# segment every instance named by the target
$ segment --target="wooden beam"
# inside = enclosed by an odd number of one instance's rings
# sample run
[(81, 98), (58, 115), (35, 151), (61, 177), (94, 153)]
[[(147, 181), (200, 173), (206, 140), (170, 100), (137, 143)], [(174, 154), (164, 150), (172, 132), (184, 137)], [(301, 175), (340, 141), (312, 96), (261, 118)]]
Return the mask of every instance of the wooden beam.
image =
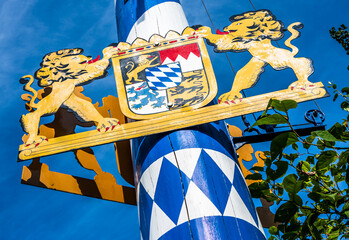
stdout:
[(224, 103), (201, 108), (190, 111), (172, 114), (157, 118), (129, 123), (120, 125), (112, 131), (104, 132), (99, 132), (95, 130), (69, 135), (50, 139), (36, 147), (32, 146), (26, 147), (23, 145), (20, 146), (18, 160), (21, 161), (61, 153), (80, 148), (87, 147), (96, 146), (123, 140), (135, 138), (170, 131), (230, 118), (256, 112), (263, 111), (266, 107), (270, 98), (274, 98), (280, 100), (291, 99), (300, 102), (321, 98), (329, 96), (321, 82), (317, 82), (313, 87), (309, 87), (305, 90), (297, 89), (291, 90), (287, 89), (251, 97), (243, 99), (236, 104), (229, 105)]

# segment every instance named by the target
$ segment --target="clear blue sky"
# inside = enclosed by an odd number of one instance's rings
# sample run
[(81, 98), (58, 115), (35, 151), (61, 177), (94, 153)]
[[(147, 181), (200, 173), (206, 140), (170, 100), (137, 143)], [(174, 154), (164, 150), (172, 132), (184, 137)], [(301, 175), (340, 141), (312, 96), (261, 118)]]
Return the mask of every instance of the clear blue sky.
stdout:
[[(136, 207), (23, 185), (20, 184), (22, 166), (30, 163), (16, 163), (18, 147), (21, 143), (22, 130), (18, 121), (21, 115), (25, 113), (24, 102), (19, 98), (24, 92), (18, 81), (21, 76), (35, 73), (44, 54), (64, 48), (79, 47), (85, 49), (85, 55), (97, 56), (109, 44), (117, 41), (113, 0), (54, 1), (50, 0), (5, 0), (0, 2), (0, 85), (2, 130), (1, 139), (0, 184), (0, 239), (123, 239), (134, 240), (139, 239), (137, 211)], [(297, 21), (303, 22), (304, 27), (301, 38), (293, 42), (300, 50), (298, 56), (309, 57), (314, 61), (315, 72), (309, 79), (314, 82), (322, 81), (326, 85), (328, 81), (336, 82), (341, 87), (348, 86), (349, 72), (346, 68), (349, 63), (349, 57), (337, 42), (330, 38), (328, 31), (332, 26), (338, 26), (343, 23), (349, 26), (348, 12), (349, 4), (347, 0), (328, 1), (322, 0), (297, 0), (293, 1), (251, 0), (257, 9), (270, 9), (277, 18), (284, 22), (285, 26)], [(254, 9), (249, 0), (224, 0), (218, 1), (206, 0), (205, 3), (216, 27), (222, 28), (229, 24), (228, 18), (232, 15)], [(278, 90), (286, 88), (296, 78), (291, 70), (275, 71), (268, 66), (266, 72), (261, 75), (261, 81), (252, 89), (245, 92), (250, 96), (260, 93)], [(94, 175), (80, 168), (70, 153), (44, 158), (51, 170), (92, 178)], [(234, 76), (224, 54), (214, 54), (208, 46), (221, 93), (230, 89)], [(96, 81), (85, 87), (84, 93), (96, 102), (108, 94), (116, 95), (115, 84), (111, 70), (108, 78)], [(199, 24), (212, 26), (200, 0), (183, 0), (182, 4), (190, 25)], [(111, 156), (112, 146), (95, 147), (94, 149), (103, 169), (115, 173), (116, 165)], [(329, 126), (345, 116), (339, 113), (339, 107), (333, 105), (331, 98), (317, 101), (327, 116), (326, 122)], [(250, 58), (249, 53), (233, 53), (229, 55), (235, 70), (240, 69)], [(303, 103), (293, 116), (302, 116), (305, 110), (316, 107), (313, 102)], [(242, 127), (240, 118), (228, 121)], [(303, 123), (303, 118), (299, 117), (294, 123)], [(48, 122), (53, 119), (48, 117), (44, 122)], [(278, 43), (283, 45), (285, 38)], [(252, 122), (250, 115), (248, 119)]]

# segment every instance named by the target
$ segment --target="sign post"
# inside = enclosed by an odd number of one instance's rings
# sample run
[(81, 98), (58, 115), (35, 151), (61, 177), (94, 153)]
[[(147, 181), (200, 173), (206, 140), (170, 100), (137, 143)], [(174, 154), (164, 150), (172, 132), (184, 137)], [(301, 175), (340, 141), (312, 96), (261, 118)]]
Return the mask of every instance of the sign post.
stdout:
[[(111, 45), (103, 50), (103, 59), (84, 56), (81, 48), (64, 49), (46, 54), (34, 76), (26, 75), (20, 79), (26, 93), (21, 96), (26, 103), (27, 114), (22, 115), (20, 122), (25, 133), (18, 155), (18, 161), (32, 160), (31, 165), (23, 167), (22, 183), (87, 196), (129, 204), (138, 205), (141, 239), (266, 239), (244, 177), (250, 172), (240, 163), (250, 158), (252, 147), (245, 144), (246, 151), (238, 157), (224, 120), (234, 117), (265, 110), (271, 98), (281, 100), (290, 99), (300, 102), (329, 96), (321, 82), (313, 83), (308, 80), (313, 71), (312, 60), (302, 57), (296, 57), (299, 49), (290, 42), (300, 36), (301, 22), (292, 23), (287, 29), (292, 35), (284, 42), (290, 50), (273, 47), (271, 40), (280, 40), (284, 35), (284, 25), (268, 10), (258, 10), (235, 15), (230, 18), (231, 24), (215, 34), (209, 27), (189, 27), (179, 0), (117, 0), (115, 4), (119, 43)], [(213, 102), (217, 92), (217, 84), (204, 40), (218, 52), (230, 51), (235, 52), (248, 51), (251, 55), (251, 60), (237, 72), (231, 90), (218, 97), (218, 104)], [(241, 96), (241, 91), (254, 86), (268, 64), (276, 70), (291, 68), (298, 79), (286, 89), (245, 98)], [(42, 162), (39, 158), (71, 151), (82, 167), (95, 172), (94, 180), (51, 171), (48, 165)], [(102, 98), (102, 105), (95, 103), (82, 93), (83, 89), (80, 85), (105, 77), (112, 61), (115, 75), (118, 97), (110, 96)], [(103, 171), (91, 147), (113, 142), (119, 174), (135, 188), (120, 185), (112, 174)], [(40, 125), (40, 118), (50, 114), (56, 115), (52, 123)], [(75, 133), (76, 126), (89, 127), (95, 125), (97, 129)], [(32, 88), (34, 79), (38, 80), (39, 90)], [(238, 136), (237, 131), (230, 129), (232, 136)], [(263, 163), (263, 159), (257, 157), (258, 163)]]

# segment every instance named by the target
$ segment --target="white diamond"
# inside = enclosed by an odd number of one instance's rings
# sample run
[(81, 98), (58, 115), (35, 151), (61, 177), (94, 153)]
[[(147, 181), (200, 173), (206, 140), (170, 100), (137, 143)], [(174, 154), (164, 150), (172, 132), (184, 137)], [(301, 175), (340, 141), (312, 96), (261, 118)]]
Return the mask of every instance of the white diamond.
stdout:
[(220, 152), (208, 149), (204, 149), (204, 150), (215, 162), (223, 172), (232, 184), (232, 181), (233, 183), (235, 164), (235, 161), (229, 157), (224, 154)]
[(171, 153), (165, 156), (171, 163), (177, 167), (177, 160), (180, 170), (183, 171), (190, 179), (192, 176), (199, 158), (201, 153), (201, 148), (189, 148), (187, 149), (183, 149), (175, 151), (175, 154)]
[(161, 166), (162, 165), (163, 157), (161, 157), (149, 166), (146, 170), (141, 177), (140, 182), (142, 184), (146, 191), (153, 200), (154, 198), (155, 192), (159, 175)]
[[(190, 220), (198, 218), (200, 218), (208, 216), (221, 216), (221, 214), (217, 208), (202, 191), (192, 182), (190, 182), (186, 196), (186, 201), (188, 209), (188, 212)], [(183, 204), (178, 222), (178, 225), (188, 220), (187, 219), (185, 208), (185, 205)]]
[(232, 187), (228, 201), (223, 215), (224, 216), (228, 216), (238, 218), (246, 221), (254, 226), (258, 228), (251, 214), (243, 201), (238, 193), (234, 187), (233, 185)]
[(176, 226), (171, 220), (161, 209), (158, 205), (154, 202), (152, 210), (150, 227), (149, 238), (151, 240), (156, 240), (162, 236), (164, 234)]

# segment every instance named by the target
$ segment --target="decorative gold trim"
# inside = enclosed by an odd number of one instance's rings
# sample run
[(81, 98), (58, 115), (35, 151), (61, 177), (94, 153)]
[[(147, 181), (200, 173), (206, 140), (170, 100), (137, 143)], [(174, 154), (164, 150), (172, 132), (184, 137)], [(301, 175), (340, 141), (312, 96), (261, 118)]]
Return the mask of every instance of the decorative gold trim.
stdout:
[(262, 111), (266, 108), (269, 98), (275, 98), (280, 100), (291, 99), (300, 102), (321, 98), (329, 96), (321, 82), (314, 83), (314, 87), (309, 87), (305, 90), (296, 89), (292, 90), (287, 89), (242, 99), (239, 103), (230, 105), (226, 104), (221, 104), (209, 106), (189, 111), (181, 112), (147, 120), (134, 122), (123, 124), (115, 128), (114, 131), (104, 132), (99, 132), (95, 130), (69, 135), (50, 139), (45, 143), (36, 147), (25, 148), (22, 144), (19, 149), (19, 160), (28, 160), (33, 158), (51, 155), (85, 147), (90, 147), (114, 142), (138, 137), (160, 133), (184, 128), (234, 117), (255, 112)]

